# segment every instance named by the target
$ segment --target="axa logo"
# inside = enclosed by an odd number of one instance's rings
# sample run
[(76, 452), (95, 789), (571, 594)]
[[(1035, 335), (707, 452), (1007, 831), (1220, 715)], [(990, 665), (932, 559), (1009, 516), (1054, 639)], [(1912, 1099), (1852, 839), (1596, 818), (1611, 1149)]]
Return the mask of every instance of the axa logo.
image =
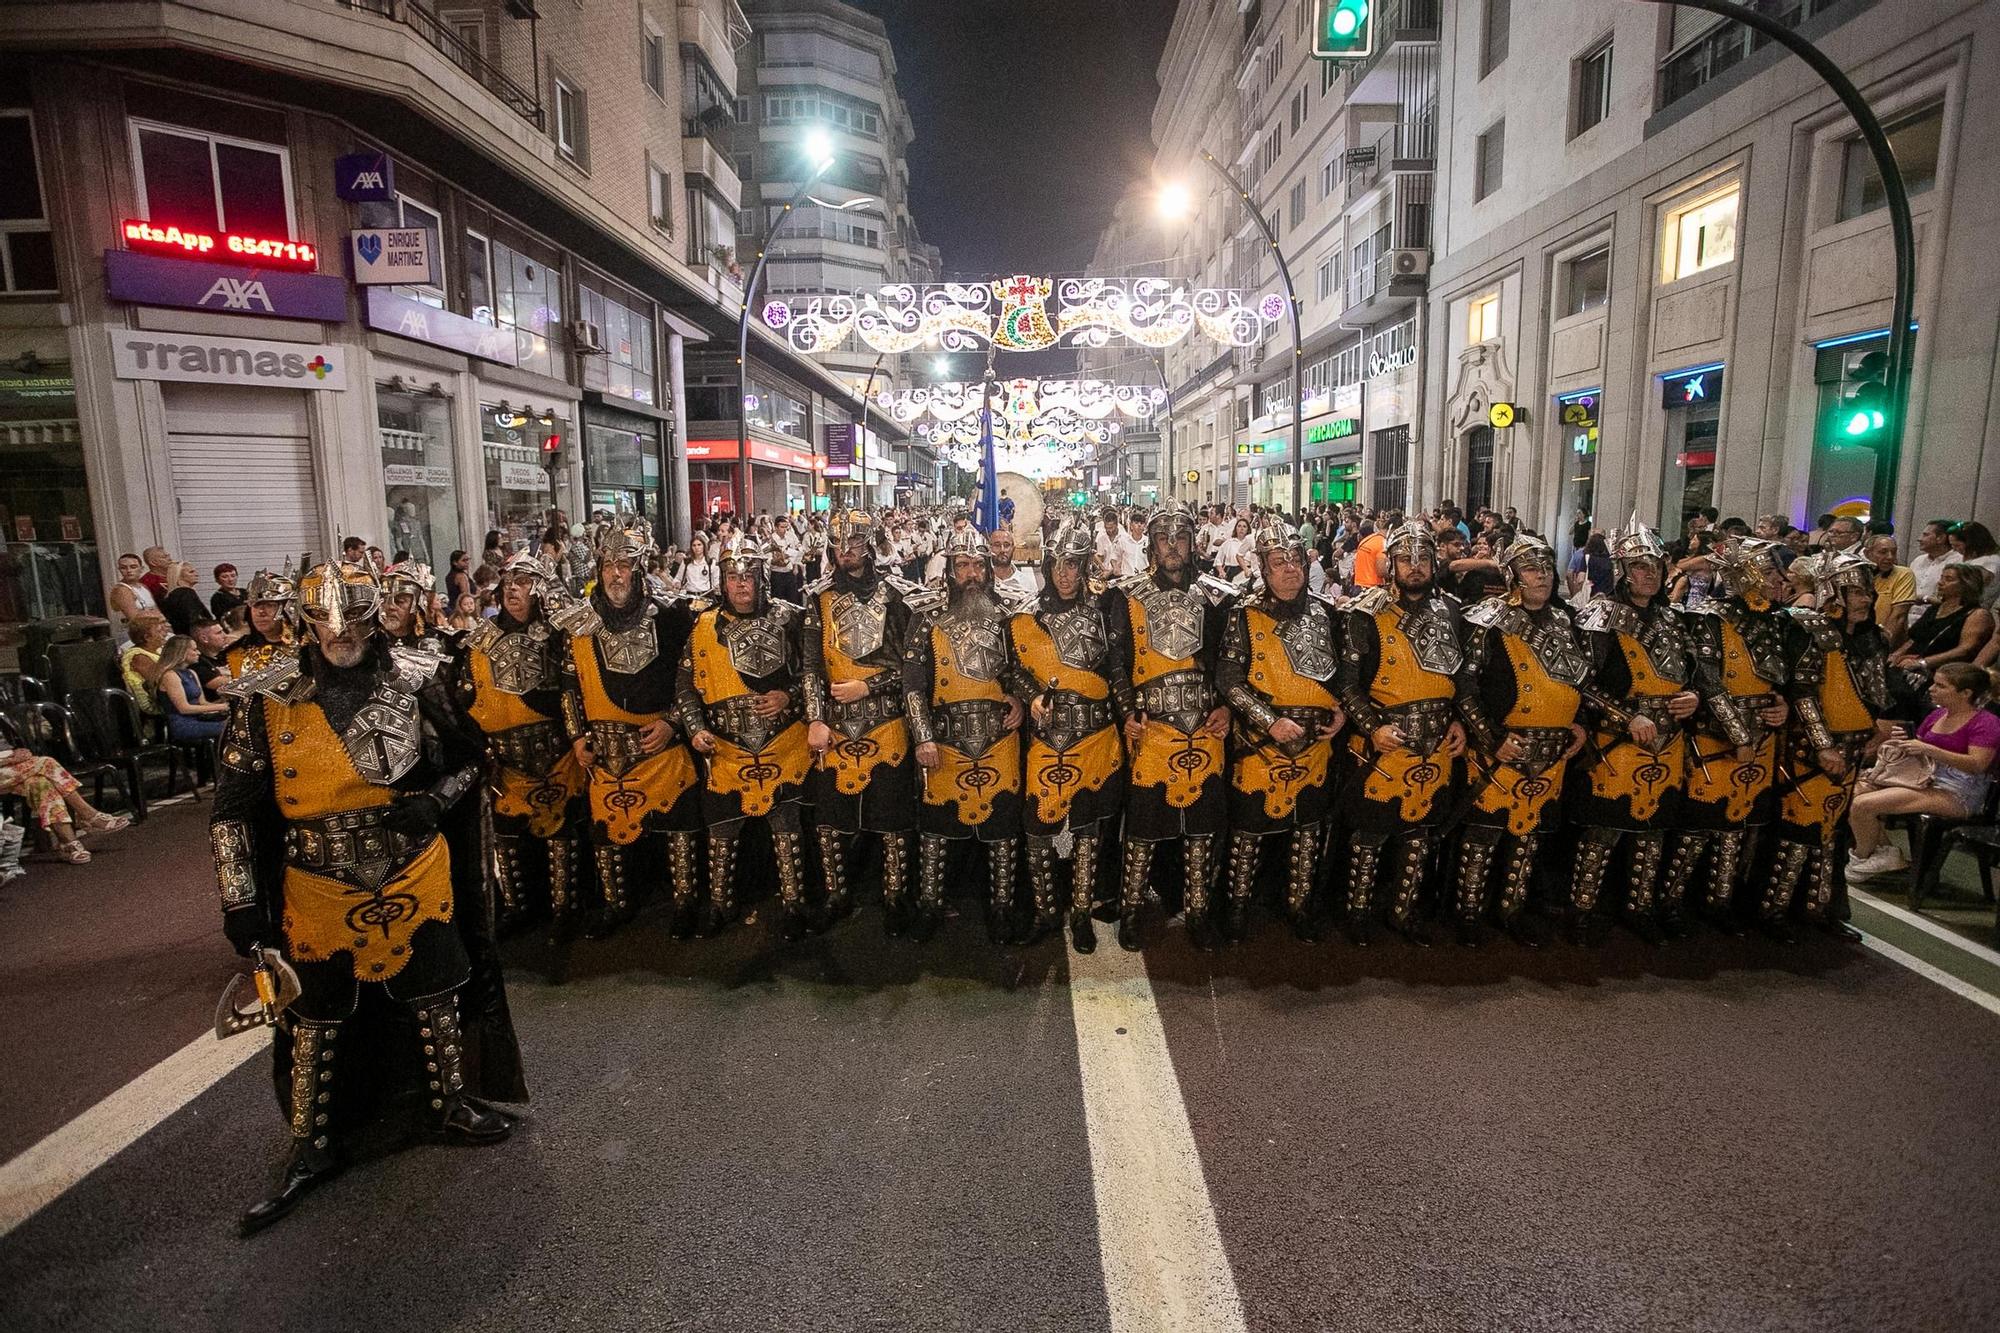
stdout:
[(383, 192), (387, 189), (383, 173), (378, 170), (364, 170), (356, 173), (349, 189), (354, 192), (369, 191)]
[(200, 306), (245, 311), (260, 309), (265, 313), (275, 313), (274, 306), (263, 283), (258, 280), (223, 277), (218, 279), (196, 303)]

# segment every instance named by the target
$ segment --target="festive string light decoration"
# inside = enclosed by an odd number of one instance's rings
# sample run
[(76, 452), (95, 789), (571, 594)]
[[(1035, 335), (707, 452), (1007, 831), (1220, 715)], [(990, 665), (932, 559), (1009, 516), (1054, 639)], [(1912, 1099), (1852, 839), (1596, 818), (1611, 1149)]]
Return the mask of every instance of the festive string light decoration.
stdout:
[(784, 334), (794, 349), (809, 354), (835, 350), (855, 335), (873, 351), (893, 355), (932, 345), (951, 351), (1037, 351), (1055, 347), (1104, 347), (1117, 337), (1154, 350), (1176, 344), (1197, 333), (1228, 346), (1249, 346), (1261, 341), (1287, 311), (1285, 297), (1272, 293), (1249, 305), (1238, 290), (1193, 289), (1166, 279), (1041, 278), (1021, 275), (984, 283), (900, 284), (807, 297), (802, 306), (774, 299), (762, 308), (765, 325)]
[[(994, 385), (995, 439), (1001, 445), (1096, 444), (1117, 436), (1126, 421), (1148, 420), (1167, 401), (1164, 389), (1088, 380), (1017, 378)], [(877, 401), (889, 415), (938, 447), (977, 445), (982, 435), (980, 415), (986, 397), (983, 382), (929, 384), (877, 394)]]

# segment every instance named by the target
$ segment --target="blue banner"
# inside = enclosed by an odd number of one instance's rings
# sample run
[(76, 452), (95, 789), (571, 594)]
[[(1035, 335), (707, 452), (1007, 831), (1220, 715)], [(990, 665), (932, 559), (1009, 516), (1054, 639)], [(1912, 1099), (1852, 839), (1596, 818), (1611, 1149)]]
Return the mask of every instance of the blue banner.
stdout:
[(999, 527), (999, 492), (990, 396), (986, 406), (982, 408), (981, 465), (980, 496), (974, 524), (981, 532), (990, 533)]

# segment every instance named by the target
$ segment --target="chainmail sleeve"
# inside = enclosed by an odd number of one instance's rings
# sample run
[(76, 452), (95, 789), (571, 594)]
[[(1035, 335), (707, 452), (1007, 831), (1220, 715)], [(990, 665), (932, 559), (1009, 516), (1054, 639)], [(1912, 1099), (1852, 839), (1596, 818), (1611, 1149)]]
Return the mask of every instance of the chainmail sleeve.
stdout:
[(1223, 699), (1237, 715), (1251, 723), (1258, 731), (1268, 733), (1278, 715), (1249, 685), (1250, 639), (1248, 627), (1248, 610), (1239, 608), (1230, 614), (1224, 631), (1215, 669), (1216, 687)]
[(903, 646), (901, 677), (903, 685), (904, 706), (912, 742), (917, 745), (935, 742), (936, 736), (931, 706), (933, 678), (931, 615), (927, 613), (912, 619)]
[(1371, 695), (1373, 679), (1379, 666), (1380, 640), (1373, 614), (1362, 611), (1349, 612), (1342, 650), (1337, 659), (1334, 683), (1336, 692), (1351, 723), (1365, 734), (1371, 733), (1386, 723), (1387, 716)]
[(1454, 703), (1456, 713), (1466, 730), (1475, 749), (1485, 756), (1493, 755), (1503, 739), (1489, 717), (1484, 698), (1483, 686), (1486, 673), (1491, 670), (1493, 630), (1461, 617), (1460, 625), (1461, 665), (1454, 677)]
[(271, 850), (260, 845), (284, 825), (273, 794), (268, 740), (264, 725), (262, 700), (254, 695), (232, 710), (222, 734), (219, 772), (210, 819), (211, 844), (222, 910), (268, 913), (268, 899), (258, 873), (260, 851)]
[(1725, 685), (1722, 673), (1719, 621), (1714, 615), (1689, 615), (1688, 620), (1694, 660), (1693, 687), (1700, 696), (1710, 730), (1737, 747), (1750, 745), (1754, 738)]
[(799, 635), (800, 674), (805, 716), (808, 722), (823, 723), (828, 720), (830, 700), (824, 650), (822, 603), (823, 593), (808, 592)]
[(1138, 711), (1136, 692), (1131, 676), (1134, 647), (1129, 608), (1126, 595), (1122, 590), (1112, 589), (1105, 593), (1101, 604), (1108, 645), (1106, 675), (1118, 715), (1123, 719)]
[(691, 738), (710, 729), (705, 703), (696, 684), (693, 657), (693, 635), (684, 647), (677, 667), (676, 682), (675, 710), (684, 733)]

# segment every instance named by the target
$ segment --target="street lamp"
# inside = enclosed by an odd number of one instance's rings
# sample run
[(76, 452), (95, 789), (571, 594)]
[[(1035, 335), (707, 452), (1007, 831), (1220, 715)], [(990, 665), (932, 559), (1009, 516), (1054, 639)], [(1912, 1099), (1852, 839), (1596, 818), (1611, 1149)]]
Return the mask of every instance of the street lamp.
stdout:
[(802, 152), (809, 169), (806, 179), (784, 207), (759, 250), (756, 263), (745, 284), (739, 314), (738, 379), (737, 383), (738, 435), (736, 510), (740, 522), (750, 512), (750, 465), (748, 453), (748, 399), (747, 368), (750, 313), (756, 290), (768, 264), (770, 246), (775, 244), (786, 223), (819, 180), (834, 165), (833, 138), (825, 128), (816, 126), (808, 130), (801, 142)]
[[(1291, 374), (1292, 424), (1292, 486), (1291, 511), (1295, 521), (1302, 521), (1304, 495), (1302, 385), (1303, 358), (1300, 307), (1288, 262), (1268, 221), (1238, 178), (1206, 149), (1201, 152), (1201, 160), (1221, 178), (1237, 195), (1268, 244), (1284, 286), (1290, 319), (1293, 359)], [(1192, 196), (1186, 184), (1175, 182), (1161, 187), (1157, 201), (1161, 215), (1169, 219), (1185, 217), (1192, 208)], [(1229, 505), (1235, 505), (1232, 482)]]

